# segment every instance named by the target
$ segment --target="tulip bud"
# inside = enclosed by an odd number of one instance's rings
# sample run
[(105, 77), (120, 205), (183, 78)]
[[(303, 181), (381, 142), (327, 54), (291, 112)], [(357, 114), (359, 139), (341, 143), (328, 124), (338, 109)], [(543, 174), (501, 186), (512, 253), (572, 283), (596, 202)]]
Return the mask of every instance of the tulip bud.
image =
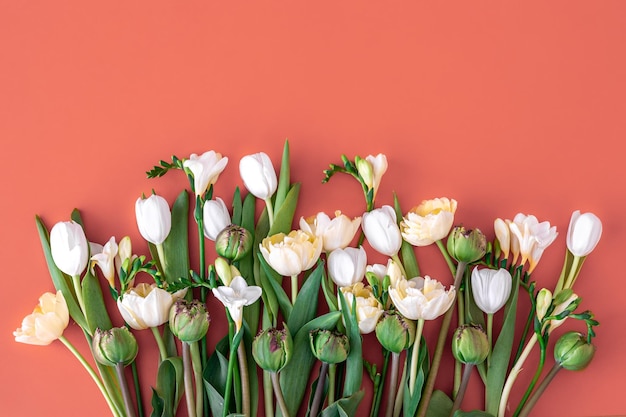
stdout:
[(602, 224), (599, 218), (592, 213), (586, 213), (582, 214), (577, 210), (572, 213), (566, 240), (567, 246), (570, 252), (574, 255), (580, 257), (586, 256), (593, 251), (601, 236), (602, 232)]
[(447, 249), (450, 255), (459, 262), (471, 263), (480, 259), (485, 255), (486, 249), (486, 237), (479, 229), (467, 230), (463, 226), (454, 227), (447, 240)]
[(391, 206), (385, 205), (380, 208), (375, 209), (369, 212), (364, 213), (362, 217), (362, 229), (367, 240), (373, 249), (380, 253), (391, 257), (397, 255), (402, 243), (402, 238), (399, 227), (396, 222), (396, 215), (394, 210)]
[(501, 268), (497, 270), (486, 268), (479, 269), (477, 266), (472, 270), (471, 281), (472, 295), (477, 306), (484, 312), (488, 314), (493, 314), (502, 308), (507, 301), (510, 295), (512, 287), (512, 277), (508, 270)]
[(291, 357), (293, 349), (293, 342), (287, 327), (284, 327), (282, 331), (275, 328), (264, 329), (254, 340), (252, 344), (252, 354), (255, 361), (263, 370), (271, 372), (279, 372), (287, 364)]
[(465, 364), (480, 364), (486, 359), (490, 351), (488, 339), (486, 334), (480, 325), (464, 325), (457, 328), (453, 336), (452, 343), (452, 351), (454, 358)]
[(214, 200), (208, 200), (204, 203), (203, 212), (203, 225), (204, 235), (210, 240), (215, 241), (218, 234), (228, 226), (231, 224), (231, 220), (229, 212), (225, 204), (221, 198), (217, 198)]
[(210, 318), (205, 306), (198, 300), (187, 301), (182, 299), (175, 302), (169, 312), (169, 325), (172, 332), (177, 338), (183, 342), (191, 343), (202, 339), (206, 334), (208, 330), (210, 322)]
[(107, 366), (115, 366), (118, 364), (128, 365), (134, 360), (138, 352), (138, 345), (134, 336), (127, 327), (115, 327), (108, 330), (96, 329), (92, 342), (92, 346), (95, 359), (101, 364)]
[(361, 246), (358, 248), (349, 247), (344, 249), (336, 249), (329, 254), (328, 259), (328, 273), (335, 284), (339, 287), (347, 287), (361, 281), (364, 278), (367, 261), (367, 256), (364, 248)]
[(140, 198), (136, 200), (135, 208), (137, 225), (142, 236), (145, 240), (156, 245), (162, 244), (170, 232), (171, 228), (171, 214), (169, 206), (167, 202), (163, 197), (154, 194), (147, 198)]
[(349, 341), (346, 335), (328, 330), (317, 329), (310, 332), (310, 345), (313, 353), (317, 359), (325, 363), (332, 364), (340, 363), (346, 360), (350, 349)]
[(271, 197), (277, 189), (277, 176), (269, 156), (263, 152), (245, 156), (240, 160), (239, 168), (241, 177), (245, 186), (251, 194), (260, 199), (265, 200)]
[(236, 261), (244, 257), (251, 249), (253, 242), (252, 236), (248, 230), (242, 227), (235, 225), (230, 225), (219, 233), (216, 238), (216, 250), (219, 255), (232, 261)]
[(580, 333), (574, 331), (570, 331), (562, 335), (555, 344), (554, 353), (555, 361), (561, 364), (562, 367), (568, 370), (582, 370), (587, 367), (593, 358), (595, 351), (595, 346), (587, 342), (584, 336)]
[(399, 353), (408, 348), (414, 343), (416, 330), (414, 322), (405, 318), (401, 315), (396, 313), (385, 313), (378, 323), (375, 330), (377, 339), (386, 350), (395, 353)]
[(50, 233), (50, 242), (51, 252), (54, 262), (59, 269), (66, 274), (72, 276), (80, 275), (86, 268), (89, 258), (89, 248), (85, 234), (80, 224), (70, 220), (70, 222), (60, 222), (54, 225)]

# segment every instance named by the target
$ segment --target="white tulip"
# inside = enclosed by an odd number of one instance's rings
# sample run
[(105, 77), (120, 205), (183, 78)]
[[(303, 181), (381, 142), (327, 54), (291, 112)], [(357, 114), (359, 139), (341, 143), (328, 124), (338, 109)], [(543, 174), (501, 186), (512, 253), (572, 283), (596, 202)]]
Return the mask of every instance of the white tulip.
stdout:
[(117, 301), (117, 306), (121, 315), (128, 325), (134, 329), (139, 330), (146, 329), (152, 327), (157, 327), (168, 321), (170, 309), (174, 302), (184, 297), (186, 289), (181, 290), (173, 294), (159, 287), (155, 284), (150, 285), (145, 283), (141, 283), (131, 289), (120, 297)]
[(400, 249), (402, 242), (402, 238), (399, 227), (396, 222), (396, 217), (394, 209), (390, 206), (386, 205), (380, 208), (364, 213), (362, 217), (362, 227), (366, 238), (373, 249), (382, 254), (392, 257), (396, 255)]
[(572, 214), (568, 229), (566, 241), (569, 251), (575, 256), (582, 257), (586, 256), (593, 251), (600, 239), (602, 232), (602, 224), (600, 219), (593, 213), (585, 213), (581, 214), (579, 210), (575, 210)]
[(183, 161), (183, 167), (192, 173), (194, 181), (194, 191), (197, 196), (202, 196), (210, 185), (214, 184), (226, 166), (228, 161), (228, 157), (222, 157), (222, 155), (212, 150), (204, 153), (200, 157), (196, 154), (192, 154), (189, 159)]
[(263, 152), (245, 156), (240, 161), (239, 168), (241, 177), (247, 190), (259, 199), (266, 200), (272, 196), (276, 190), (277, 186), (277, 176), (269, 156)]
[(502, 268), (497, 270), (486, 268), (480, 269), (476, 266), (471, 273), (471, 288), (475, 303), (484, 313), (493, 314), (502, 308), (506, 303), (510, 295), (512, 286), (512, 276), (507, 270)]
[(389, 287), (388, 292), (393, 303), (401, 314), (405, 317), (412, 320), (434, 320), (447, 311), (455, 300), (456, 292), (453, 285), (446, 291), (445, 287), (438, 281), (426, 276), (423, 278), (419, 277), (408, 280), (400, 280), (395, 287)]
[(169, 206), (165, 199), (153, 193), (149, 198), (138, 198), (135, 205), (135, 209), (137, 224), (142, 237), (149, 242), (158, 245), (162, 244), (168, 235), (171, 229), (171, 214)]
[(54, 225), (50, 234), (50, 244), (52, 257), (54, 262), (59, 269), (66, 274), (72, 276), (80, 276), (87, 266), (89, 258), (89, 245), (82, 227), (77, 223), (73, 221), (67, 222), (60, 222)]
[(231, 224), (231, 218), (228, 209), (222, 199), (219, 197), (213, 200), (209, 200), (204, 203), (203, 214), (204, 234), (209, 240), (214, 241), (219, 233)]
[[(343, 294), (347, 305), (351, 308), (355, 297), (356, 297), (356, 316), (359, 328), (361, 334), (368, 334), (374, 331), (378, 322), (384, 311), (382, 305), (374, 296), (370, 287), (365, 287), (362, 282), (358, 282), (353, 285), (339, 288)], [(339, 305), (341, 309), (341, 303)]]
[(328, 271), (331, 278), (338, 287), (347, 287), (362, 281), (365, 273), (367, 262), (367, 254), (362, 246), (358, 248), (349, 247), (344, 249), (336, 249), (329, 254), (328, 259)]

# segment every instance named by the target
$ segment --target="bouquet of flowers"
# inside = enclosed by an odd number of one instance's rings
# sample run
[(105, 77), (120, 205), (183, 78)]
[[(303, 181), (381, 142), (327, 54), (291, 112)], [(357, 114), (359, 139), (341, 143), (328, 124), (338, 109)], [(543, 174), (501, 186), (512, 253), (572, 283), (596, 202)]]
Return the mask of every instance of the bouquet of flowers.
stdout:
[[(238, 167), (247, 193), (235, 188), (231, 208), (215, 195), (215, 185), (229, 159), (214, 151), (161, 162), (147, 173), (151, 179), (179, 169), (188, 177), (190, 190), (183, 190), (172, 205), (155, 193), (136, 199), (135, 212), (140, 235), (149, 243), (150, 255), (133, 253), (130, 237), (112, 238), (101, 246), (87, 240), (79, 211), (74, 210), (69, 221), (58, 222), (49, 230), (37, 216), (37, 226), (56, 293), (45, 293), (14, 335), (17, 342), (46, 346), (57, 339), (67, 346), (89, 373), (115, 417), (148, 416), (135, 357), (150, 346), (139, 346), (134, 333), (150, 328), (160, 355), (152, 386), (151, 416), (297, 416), (352, 416), (369, 412), (369, 416), (513, 416), (526, 417), (559, 370), (583, 370), (594, 356), (595, 319), (590, 311), (578, 309), (581, 301), (573, 288), (585, 259), (599, 242), (603, 225), (593, 213), (573, 212), (566, 237), (567, 248), (561, 273), (553, 289), (537, 287), (531, 276), (545, 249), (557, 238), (556, 228), (532, 215), (518, 214), (511, 220), (495, 219), (492, 242), (481, 231), (453, 225), (457, 201), (445, 197), (426, 200), (405, 213), (394, 195), (394, 206), (376, 206), (377, 191), (388, 166), (385, 155), (346, 158), (324, 170), (323, 183), (340, 173), (353, 177), (362, 188), (366, 207), (361, 217), (350, 218), (337, 210), (332, 217), (323, 212), (293, 221), (301, 185), (290, 181), (289, 145), (286, 141), (278, 175), (265, 152), (242, 157)], [(416, 250), (436, 244), (450, 271), (450, 277), (431, 278), (417, 261)], [(213, 296), (224, 305), (227, 329), (216, 344), (208, 341), (210, 319), (206, 301)], [(461, 410), (471, 373), (477, 373), (484, 397), (483, 410)], [(435, 388), (444, 350), (451, 349), (454, 362), (451, 393)], [(71, 318), (81, 328), (87, 343), (78, 349), (62, 335)], [(516, 404), (509, 400), (522, 366), (533, 375)], [(581, 321), (581, 331), (554, 332), (567, 318)], [(424, 326), (440, 326), (437, 342), (424, 340)], [(388, 260), (380, 264), (368, 264), (367, 248)], [(190, 261), (190, 242), (197, 233), (198, 260)], [(529, 311), (518, 309), (519, 297), (529, 297)], [(364, 360), (364, 341), (378, 360)], [(532, 350), (539, 350), (539, 361), (531, 365), (527, 360)], [(213, 249), (212, 263), (206, 262)]]

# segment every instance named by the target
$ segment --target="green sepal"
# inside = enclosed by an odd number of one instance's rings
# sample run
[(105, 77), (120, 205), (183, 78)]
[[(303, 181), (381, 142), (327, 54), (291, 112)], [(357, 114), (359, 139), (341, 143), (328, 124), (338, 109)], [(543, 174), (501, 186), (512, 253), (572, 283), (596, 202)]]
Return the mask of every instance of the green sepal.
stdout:
[(280, 171), (274, 205), (275, 210), (279, 211), (286, 197), (289, 190), (290, 184), (290, 176), (289, 145), (288, 140), (285, 140), (282, 157)]
[(341, 304), (341, 310), (346, 330), (346, 335), (348, 336), (350, 344), (350, 351), (346, 360), (346, 371), (343, 389), (343, 397), (349, 397), (360, 389), (362, 381), (363, 373), (362, 340), (356, 316), (356, 297), (353, 297), (351, 309), (348, 305), (343, 294), (340, 290), (338, 293)]
[(179, 401), (183, 393), (183, 368), (182, 359), (178, 357), (171, 357), (165, 359), (160, 363), (157, 375), (156, 389), (153, 389), (153, 395), (152, 402), (153, 406), (157, 405), (159, 407), (152, 413), (152, 417), (166, 417), (175, 416)]
[(320, 260), (317, 266), (302, 285), (287, 321), (287, 325), (291, 334), (295, 334), (303, 325), (311, 320), (316, 316), (318, 304), (318, 297), (320, 285), (324, 269), (324, 262)]
[(359, 390), (348, 397), (342, 398), (334, 402), (327, 407), (321, 414), (322, 417), (355, 417), (358, 410), (358, 407), (364, 395), (364, 390)]
[(64, 274), (56, 265), (53, 260), (50, 246), (49, 233), (42, 220), (39, 216), (36, 216), (36, 222), (45, 258), (51, 278), (56, 289), (62, 292), (66, 302), (71, 317), (80, 327), (86, 331), (89, 327), (85, 318), (78, 304), (71, 282), (71, 278)]
[(83, 278), (82, 283), (82, 295), (85, 308), (85, 313), (89, 334), (93, 336), (95, 329), (99, 328), (103, 330), (108, 330), (113, 327), (104, 300), (100, 284), (97, 278), (90, 272), (88, 267), (87, 272)]
[[(404, 268), (407, 275), (407, 279), (414, 277), (420, 276), (420, 271), (413, 246), (409, 243), (403, 239), (401, 247), (401, 257)], [(396, 215), (397, 222), (399, 225), (403, 217), (403, 213), (402, 212), (397, 194), (394, 193), (394, 208)]]

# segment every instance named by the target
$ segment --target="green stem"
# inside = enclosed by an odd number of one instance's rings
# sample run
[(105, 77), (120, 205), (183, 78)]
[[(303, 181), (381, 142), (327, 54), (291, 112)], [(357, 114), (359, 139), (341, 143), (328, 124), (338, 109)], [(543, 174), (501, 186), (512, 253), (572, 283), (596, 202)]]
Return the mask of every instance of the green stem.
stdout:
[(381, 374), (377, 375), (374, 392), (373, 399), (373, 404), (370, 413), (370, 417), (378, 416), (381, 402), (382, 398), (383, 389), (389, 362), (390, 353), (391, 352), (383, 348), (383, 366)]
[(291, 297), (292, 305), (294, 305), (295, 304), (298, 293), (298, 275), (292, 275), (291, 278)]
[(487, 316), (487, 336), (488, 340), (489, 352), (487, 358), (486, 357), (487, 363), (487, 367), (489, 367), (490, 362), (491, 354), (493, 347), (492, 341), (493, 339), (492, 332), (493, 334), (493, 313), (488, 313)]
[(135, 417), (135, 412), (127, 382), (124, 373), (124, 367), (123, 363), (117, 363), (115, 368), (120, 385), (121, 392), (123, 397), (126, 414), (126, 417)]
[(204, 393), (203, 386), (203, 376), (202, 378), (203, 369), (201, 361), (201, 358), (197, 342), (193, 342), (188, 345), (190, 345), (190, 349), (192, 365), (194, 376), (195, 386), (196, 416), (202, 416), (204, 409), (204, 402), (203, 397)]
[(394, 254), (391, 258), (399, 267), (403, 276), (407, 279), (414, 278), (412, 277), (407, 277), (407, 275), (403, 265), (398, 255), (399, 254)]
[(502, 394), (500, 401), (498, 413), (498, 417), (504, 417), (508, 400), (514, 383), (522, 369), (522, 366), (537, 341), (537, 336), (535, 332), (527, 343), (525, 348), (520, 357), (515, 363), (508, 376), (503, 389)]
[(538, 387), (527, 403), (521, 411), (518, 417), (527, 417), (532, 409), (547, 387), (562, 368), (561, 364), (556, 362), (549, 372)]
[(157, 327), (151, 327), (151, 329), (158, 347), (160, 354), (161, 361), (165, 360), (168, 356), (166, 347), (162, 337)]
[(417, 325), (414, 344), (412, 348), (411, 364), (409, 380), (409, 392), (412, 396), (415, 389), (415, 385), (417, 374), (419, 354), (420, 344), (424, 326), (425, 320), (420, 318), (417, 322)]
[(326, 379), (326, 375), (328, 370), (328, 363), (322, 362), (320, 373), (311, 407), (309, 417), (316, 417), (321, 409), (321, 405), (323, 398), (324, 387)]
[(574, 256), (571, 267), (570, 268), (569, 274), (566, 280), (562, 289), (567, 289), (572, 287), (577, 275), (578, 265), (581, 259), (582, 258), (578, 256)]
[(161, 267), (161, 271), (165, 277), (166, 263), (165, 257), (164, 253), (163, 244), (157, 244), (156, 247), (157, 253), (159, 260), (159, 264)]
[[(224, 398), (223, 411), (222, 417), (226, 417), (229, 413), (231, 394), (233, 382), (233, 373), (236, 362), (236, 354), (238, 346), (230, 345), (230, 352), (228, 364), (227, 375)], [(231, 343), (236, 337), (235, 333), (231, 339)]]
[(121, 417), (122, 413), (116, 408), (102, 382), (94, 370), (91, 366), (74, 346), (64, 336), (60, 336), (59, 339), (70, 351), (79, 361), (83, 366), (88, 373), (92, 378), (95, 383), (100, 390), (108, 405), (111, 411), (114, 416)]
[(237, 349), (237, 353), (239, 364), (239, 368), (241, 381), (242, 395), (242, 410), (245, 417), (250, 417), (250, 396), (249, 377), (248, 370), (246, 353), (244, 344), (240, 343)]
[[(462, 371), (461, 362), (455, 359), (454, 373), (453, 394), (453, 398), (455, 398), (459, 390), (461, 382), (461, 377)], [(457, 317), (458, 315), (457, 324), (459, 326), (465, 324), (465, 306), (464, 299), (463, 295), (457, 292)]]
[(457, 266), (455, 266), (454, 262), (448, 253), (447, 250), (443, 244), (442, 240), (438, 240), (434, 243), (436, 243), (446, 262), (450, 270), (453, 275), (456, 273)]
[(274, 221), (274, 213), (272, 204), (271, 199), (271, 197), (265, 199), (265, 202), (267, 210), (269, 222), (269, 224), (270, 230), (272, 226)]
[(328, 400), (328, 404), (332, 404), (335, 400), (336, 378), (336, 371), (337, 367), (336, 364), (329, 364), (329, 373), (328, 377), (329, 381)]
[[(453, 303), (444, 316), (435, 350), (433, 356), (431, 367), (427, 379), (425, 383), (423, 395), (418, 408), (417, 417), (425, 417), (434, 388), (436, 378), (439, 368), (453, 312), (455, 304)], [(456, 270), (454, 286), (455, 290), (458, 292), (467, 264), (464, 262), (459, 262)]]
[(399, 417), (402, 410), (404, 394), (405, 390), (404, 388), (406, 384), (407, 374), (407, 361), (405, 359), (403, 369), (400, 380), (399, 385), (403, 389), (398, 389), (396, 395), (394, 403), (394, 408), (393, 417)]
[(270, 373), (270, 377), (273, 388), (276, 398), (278, 404), (281, 411), (283, 417), (289, 417), (289, 412), (279, 383), (278, 374), (274, 372)]
[(453, 417), (456, 411), (460, 409), (469, 381), (472, 369), (474, 368), (474, 364), (466, 364), (464, 368), (463, 374), (460, 387), (454, 402), (452, 409), (450, 413), (450, 417)]
[(538, 381), (543, 371), (545, 363), (546, 355), (546, 346), (547, 340), (539, 339), (540, 349), (540, 357), (536, 372), (527, 389), (519, 403), (512, 417), (518, 417), (521, 411), (525, 405), (527, 401)]
[(138, 417), (144, 417), (144, 413), (141, 394), (139, 378), (136, 361), (131, 362), (131, 369), (133, 377), (133, 382), (138, 412)]
[[(515, 363), (519, 358), (522, 352), (524, 347), (523, 343), (527, 336), (531, 325), (533, 321), (536, 314), (536, 307), (533, 301), (531, 307), (529, 310), (525, 325), (522, 333), (516, 354), (514, 358), (513, 363)], [(534, 298), (534, 294), (529, 291), (530, 298)], [(518, 271), (515, 272), (518, 273)]]
[(80, 280), (80, 275), (74, 275), (76, 276), (72, 276), (72, 278), (74, 289), (76, 294), (77, 300), (82, 311), (84, 315), (86, 311), (82, 294), (82, 288)]
[(399, 360), (400, 356), (399, 353), (391, 352), (391, 371), (389, 383), (387, 403), (385, 417), (393, 417), (394, 405), (396, 395), (398, 387)]
[(274, 414), (273, 400), (274, 396), (273, 389), (272, 373), (267, 371), (263, 371), (263, 378), (264, 398), (264, 402), (265, 416), (273, 416)]

